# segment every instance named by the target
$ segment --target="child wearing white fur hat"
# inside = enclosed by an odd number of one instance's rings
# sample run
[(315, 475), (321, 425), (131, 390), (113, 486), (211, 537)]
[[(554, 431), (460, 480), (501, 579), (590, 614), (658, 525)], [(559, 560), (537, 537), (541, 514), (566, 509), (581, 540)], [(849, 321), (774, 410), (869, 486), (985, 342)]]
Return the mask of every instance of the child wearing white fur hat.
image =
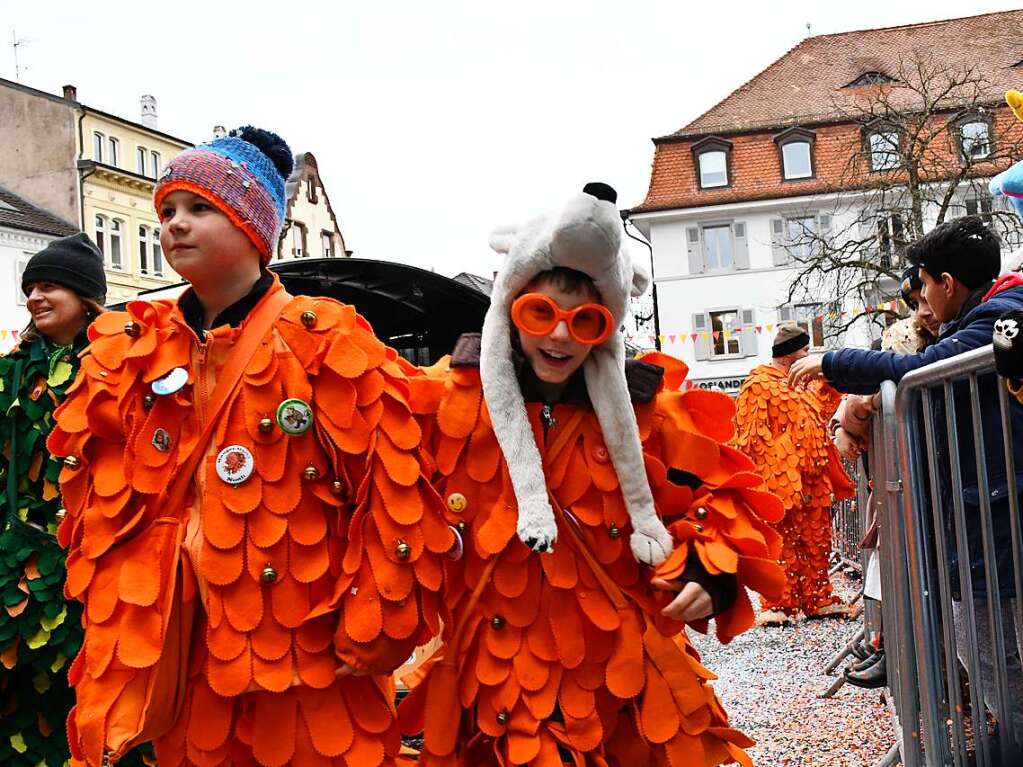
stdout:
[(742, 749), (751, 742), (731, 727), (685, 634), (686, 624), (704, 632), (713, 615), (719, 638), (726, 642), (753, 623), (745, 587), (771, 594), (782, 586), (778, 540), (769, 526), (783, 511), (747, 458), (728, 446), (734, 411), (728, 396), (697, 390), (679, 391), (687, 373), (685, 364), (658, 353), (627, 361), (620, 329), (630, 295), (641, 293), (648, 281), (625, 254), (613, 188), (591, 183), (560, 211), (494, 234), (491, 245), (505, 256), (481, 335), (463, 336), (453, 353), (413, 382), (412, 404), (424, 423), (424, 444), (436, 459), (435, 483), (463, 540), (462, 556), (448, 565), (444, 646), (420, 670), (398, 714), (406, 733), (424, 732), (424, 765), (599, 765), (751, 763)]

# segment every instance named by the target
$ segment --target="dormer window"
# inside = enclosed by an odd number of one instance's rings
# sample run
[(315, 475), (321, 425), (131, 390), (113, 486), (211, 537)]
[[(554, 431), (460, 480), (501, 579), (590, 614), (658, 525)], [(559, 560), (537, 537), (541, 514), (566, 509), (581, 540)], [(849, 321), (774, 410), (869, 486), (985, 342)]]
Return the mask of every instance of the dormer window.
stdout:
[(891, 128), (879, 127), (870, 131), (867, 136), (867, 150), (869, 155), (870, 167), (872, 171), (883, 171), (896, 169), (901, 166), (900, 147), (900, 141), (898, 132)]
[(958, 130), (960, 149), (965, 162), (970, 163), (986, 159), (991, 153), (991, 144), (990, 125), (986, 120), (976, 117), (960, 123)]
[(799, 128), (791, 128), (775, 136), (775, 141), (779, 148), (783, 180), (796, 180), (814, 177), (813, 148), (815, 133)]
[(700, 189), (708, 189), (726, 187), (730, 185), (730, 161), (731, 143), (723, 139), (714, 137), (707, 137), (692, 146), (696, 166), (697, 177)]
[(879, 71), (867, 71), (862, 74), (844, 87), (858, 87), (876, 85), (881, 85), (895, 82), (895, 79), (884, 73)]

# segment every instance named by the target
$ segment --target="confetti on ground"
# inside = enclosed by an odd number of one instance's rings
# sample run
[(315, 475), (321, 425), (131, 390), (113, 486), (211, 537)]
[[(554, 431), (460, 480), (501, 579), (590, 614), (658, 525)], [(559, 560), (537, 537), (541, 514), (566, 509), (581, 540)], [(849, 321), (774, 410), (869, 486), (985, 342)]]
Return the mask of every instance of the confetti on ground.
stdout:
[[(823, 673), (830, 658), (859, 630), (859, 621), (833, 620), (799, 621), (791, 627), (754, 627), (723, 647), (713, 638), (690, 633), (701, 654), (703, 663), (720, 677), (713, 684), (730, 716), (731, 724), (758, 742), (748, 752), (757, 767), (873, 767), (887, 752), (895, 740), (889, 710), (882, 700), (886, 690), (863, 690), (844, 684), (831, 700), (820, 697), (837, 678)], [(848, 599), (858, 585), (837, 574), (832, 578), (838, 592)]]

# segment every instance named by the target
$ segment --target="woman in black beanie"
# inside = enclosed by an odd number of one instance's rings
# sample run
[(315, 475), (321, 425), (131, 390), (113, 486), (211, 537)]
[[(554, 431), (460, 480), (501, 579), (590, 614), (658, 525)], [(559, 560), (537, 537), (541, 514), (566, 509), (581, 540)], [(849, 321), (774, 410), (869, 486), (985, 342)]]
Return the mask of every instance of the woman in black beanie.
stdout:
[(0, 539), (0, 617), (0, 745), (0, 765), (66, 764), (69, 754), (64, 724), (74, 700), (67, 681), (68, 667), (83, 641), (78, 602), (64, 602), (64, 553), (53, 536), (63, 509), (57, 485), (61, 464), (47, 453), (45, 442), (53, 423), (53, 413), (77, 374), (80, 352), (88, 343), (85, 330), (93, 318), (102, 311), (106, 285), (101, 253), (85, 234), (79, 234), (54, 241), (30, 259), (21, 281), (31, 319), (16, 348), (0, 360), (0, 506), (3, 512)]

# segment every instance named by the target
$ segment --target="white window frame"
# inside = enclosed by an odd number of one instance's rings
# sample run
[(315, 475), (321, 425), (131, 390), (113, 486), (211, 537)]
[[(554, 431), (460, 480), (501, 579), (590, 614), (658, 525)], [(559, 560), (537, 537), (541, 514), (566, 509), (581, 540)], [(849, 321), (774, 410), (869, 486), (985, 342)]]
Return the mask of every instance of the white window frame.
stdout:
[(151, 167), (151, 176), (154, 178), (159, 178), (161, 171), (162, 158), (160, 152), (153, 150), (150, 153)]
[(108, 219), (104, 214), (94, 214), (94, 240), (106, 263), (108, 257), (108, 243), (107, 239), (108, 227)]
[[(725, 350), (723, 353), (718, 353), (715, 346), (716, 340), (713, 335), (714, 331), (714, 316), (723, 314), (732, 313), (736, 315), (736, 328), (742, 328), (742, 307), (737, 306), (733, 307), (719, 308), (706, 311), (707, 317), (710, 346), (710, 360), (735, 359), (744, 357), (742, 345), (742, 332), (729, 328), (730, 336), (725, 338), (723, 326), (719, 338)], [(728, 353), (728, 343), (734, 340), (737, 351)]]
[(153, 263), (153, 275), (157, 277), (164, 277), (164, 261), (160, 236), (161, 231), (159, 227), (155, 227), (149, 231), (152, 239), (150, 253)]
[(98, 163), (102, 163), (103, 161), (105, 138), (106, 138), (104, 134), (98, 131), (93, 131), (93, 160)]
[(120, 155), (119, 149), (120, 147), (119, 141), (116, 137), (110, 136), (108, 138), (108, 144), (110, 152), (110, 160), (108, 164), (112, 166), (117, 167), (119, 163)]
[[(808, 140), (790, 140), (781, 145), (781, 149), (784, 180), (794, 180), (812, 178), (814, 174), (813, 163), (813, 144)], [(797, 146), (805, 147), (807, 167), (806, 172), (802, 174), (789, 173), (786, 153), (786, 149)]]
[(17, 306), (25, 306), (27, 303), (27, 297), (22, 289), (22, 278), (29, 261), (34, 254), (29, 252), (23, 252), (21, 256), (15, 258), (14, 263), (14, 273), (15, 301)]
[[(869, 153), (870, 170), (880, 172), (894, 170), (902, 168), (902, 160), (900, 154), (901, 143), (898, 132), (893, 129), (879, 129), (869, 132), (867, 141)], [(887, 144), (889, 148), (884, 149), (878, 145), (882, 143)], [(883, 160), (879, 162), (879, 158), (888, 158)]]
[[(706, 149), (697, 155), (697, 161), (700, 185), (700, 189), (712, 189), (728, 187), (730, 183), (728, 163), (728, 152), (723, 149), (715, 149)], [(716, 183), (706, 183), (703, 164), (704, 158), (713, 154), (722, 155), (724, 166), (724, 181)]]
[[(964, 160), (968, 163), (976, 162), (985, 160), (990, 157), (992, 149), (991, 144), (991, 125), (987, 120), (979, 119), (972, 119), (963, 122), (958, 126), (959, 142)], [(983, 154), (973, 154), (972, 149), (977, 140), (972, 137), (968, 138), (965, 134), (965, 128), (978, 124), (984, 128), (984, 139), (981, 143), (984, 147)]]
[[(734, 234), (732, 230), (732, 226), (730, 222), (711, 223), (701, 224), (700, 229), (701, 233), (704, 268), (705, 273), (724, 273), (736, 271), (736, 267)], [(727, 266), (721, 266), (711, 267), (709, 260), (708, 240), (707, 235), (708, 230), (726, 230), (728, 234), (727, 238), (729, 245), (731, 263)]]
[(146, 176), (147, 174), (147, 154), (148, 154), (147, 150), (144, 146), (138, 145), (136, 149), (136, 157), (137, 171), (139, 175)]
[(119, 271), (125, 271), (123, 243), (124, 227), (124, 221), (117, 218), (112, 218), (109, 220), (110, 262), (110, 268)]

